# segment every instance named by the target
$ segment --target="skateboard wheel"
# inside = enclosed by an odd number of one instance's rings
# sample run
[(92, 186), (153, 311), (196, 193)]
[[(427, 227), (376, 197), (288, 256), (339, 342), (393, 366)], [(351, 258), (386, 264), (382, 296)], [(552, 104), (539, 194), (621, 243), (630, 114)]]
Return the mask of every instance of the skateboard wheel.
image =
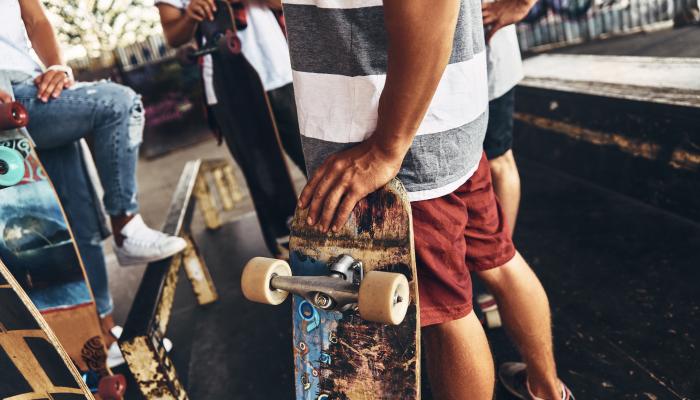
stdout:
[(6, 147), (0, 146), (0, 186), (8, 187), (16, 185), (23, 179), (25, 172), (24, 160), (21, 154), (15, 150)]
[(13, 129), (25, 126), (28, 124), (29, 117), (25, 107), (21, 103), (15, 102), (5, 103), (0, 104), (0, 130), (6, 130)]
[(409, 286), (407, 278), (402, 274), (377, 271), (372, 271), (366, 274), (360, 285), (358, 304), (360, 315), (363, 319), (374, 322), (395, 325), (401, 324), (406, 314), (410, 300)]
[(492, 329), (501, 327), (502, 323), (495, 298), (490, 294), (479, 294), (477, 297), (477, 303), (483, 314), (483, 324), (487, 327)]
[(276, 276), (292, 276), (291, 269), (288, 263), (282, 260), (260, 257), (255, 257), (248, 262), (244, 268), (241, 280), (241, 286), (244, 296), (251, 301), (265, 304), (276, 305), (280, 304), (288, 297), (288, 292), (271, 288), (271, 280)]
[(111, 376), (108, 376), (101, 378), (99, 383), (98, 390), (98, 395), (104, 400), (121, 400), (125, 394), (126, 386), (126, 381), (124, 375), (115, 375)]
[(239, 37), (231, 30), (226, 30), (226, 41), (227, 47), (230, 53), (237, 55), (241, 53), (242, 49), (242, 43)]

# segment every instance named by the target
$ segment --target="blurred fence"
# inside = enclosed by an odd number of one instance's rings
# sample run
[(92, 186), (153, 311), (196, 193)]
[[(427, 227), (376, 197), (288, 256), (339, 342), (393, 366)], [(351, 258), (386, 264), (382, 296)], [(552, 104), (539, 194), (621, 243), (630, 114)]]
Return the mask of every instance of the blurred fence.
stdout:
[(527, 51), (542, 46), (560, 44), (572, 44), (622, 33), (638, 31), (671, 24), (675, 16), (679, 11), (697, 7), (698, 0), (539, 0), (524, 21), (517, 26), (521, 51)]

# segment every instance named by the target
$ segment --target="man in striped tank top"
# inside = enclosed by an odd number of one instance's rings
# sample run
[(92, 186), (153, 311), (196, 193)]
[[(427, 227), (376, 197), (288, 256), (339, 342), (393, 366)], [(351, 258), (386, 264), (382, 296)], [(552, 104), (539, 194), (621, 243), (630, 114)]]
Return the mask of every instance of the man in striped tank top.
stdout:
[[(524, 263), (512, 244), (507, 224), (493, 192), (488, 164), (482, 149), (488, 117), (488, 95), (485, 44), (480, 0), (283, 0), (302, 143), (310, 179), (299, 198), (299, 207), (310, 208), (308, 223), (324, 231), (335, 230), (345, 223), (356, 202), (397, 176), (406, 186), (412, 205), (420, 299), (420, 318), (432, 387), (436, 398), (490, 400), (493, 394), (494, 368), (486, 336), (472, 309), (470, 272), (492, 269), (514, 263)], [(538, 344), (550, 337), (548, 332), (534, 339), (529, 331), (520, 345)], [(548, 399), (561, 388), (553, 391), (534, 389), (537, 395)], [(513, 325), (530, 330), (529, 321), (513, 321)], [(555, 371), (545, 371), (558, 384)]]

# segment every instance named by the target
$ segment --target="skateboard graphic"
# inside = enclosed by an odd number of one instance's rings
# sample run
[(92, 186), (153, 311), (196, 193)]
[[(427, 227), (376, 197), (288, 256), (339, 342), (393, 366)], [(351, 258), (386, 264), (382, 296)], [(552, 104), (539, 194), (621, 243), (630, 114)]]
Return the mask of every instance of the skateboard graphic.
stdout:
[(81, 376), (49, 327), (31, 301), (4, 264), (0, 260), (0, 372), (0, 399), (93, 399)]
[[(121, 399), (125, 388), (124, 376), (113, 376), (106, 363), (106, 350), (95, 304), (71, 230), (52, 184), (40, 162), (27, 131), (23, 127), (29, 122), (27, 113), (20, 103), (0, 103), (0, 258), (30, 298), (79, 370), (89, 389), (103, 399)], [(28, 381), (37, 378), (32, 375), (24, 377)]]
[(229, 141), (235, 141), (235, 147), (241, 149), (233, 157), (241, 164), (267, 246), (274, 255), (286, 256), (287, 251), (278, 240), (289, 236), (289, 221), (295, 210), (297, 196), (285, 158), (271, 105), (259, 75), (242, 53), (242, 44), (237, 32), (247, 26), (242, 2), (215, 0), (217, 10), (214, 21), (205, 21), (200, 24), (199, 32), (205, 43), (200, 50), (190, 47), (183, 48), (178, 56), (182, 62), (195, 62), (199, 56), (211, 55), (213, 63), (213, 75), (214, 90), (220, 108), (227, 111), (214, 114), (220, 130), (229, 133), (224, 135)]
[(420, 399), (420, 340), (417, 280), (410, 206), (405, 190), (397, 179), (383, 188), (364, 199), (356, 206), (349, 220), (339, 232), (324, 234), (306, 224), (307, 210), (297, 210), (292, 225), (290, 240), (290, 265), (281, 260), (254, 258), (245, 266), (241, 280), (243, 293), (249, 300), (269, 304), (280, 304), (292, 292), (294, 370), (297, 400), (363, 399)]

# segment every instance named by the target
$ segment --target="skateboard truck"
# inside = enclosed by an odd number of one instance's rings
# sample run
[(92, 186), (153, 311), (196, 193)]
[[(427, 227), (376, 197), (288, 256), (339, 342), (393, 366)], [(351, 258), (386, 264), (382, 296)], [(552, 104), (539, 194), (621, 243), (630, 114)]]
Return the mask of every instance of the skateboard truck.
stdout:
[(403, 274), (377, 271), (371, 271), (365, 274), (362, 263), (347, 255), (341, 255), (329, 261), (329, 275), (317, 276), (292, 276), (290, 267), (286, 262), (276, 259), (257, 257), (250, 260), (244, 269), (241, 281), (244, 296), (251, 301), (267, 304), (277, 305), (283, 302), (290, 293), (302, 296), (314, 306), (322, 310), (343, 312), (357, 308), (362, 318), (369, 321), (397, 325), (403, 321), (409, 305), (409, 291), (408, 280)]

